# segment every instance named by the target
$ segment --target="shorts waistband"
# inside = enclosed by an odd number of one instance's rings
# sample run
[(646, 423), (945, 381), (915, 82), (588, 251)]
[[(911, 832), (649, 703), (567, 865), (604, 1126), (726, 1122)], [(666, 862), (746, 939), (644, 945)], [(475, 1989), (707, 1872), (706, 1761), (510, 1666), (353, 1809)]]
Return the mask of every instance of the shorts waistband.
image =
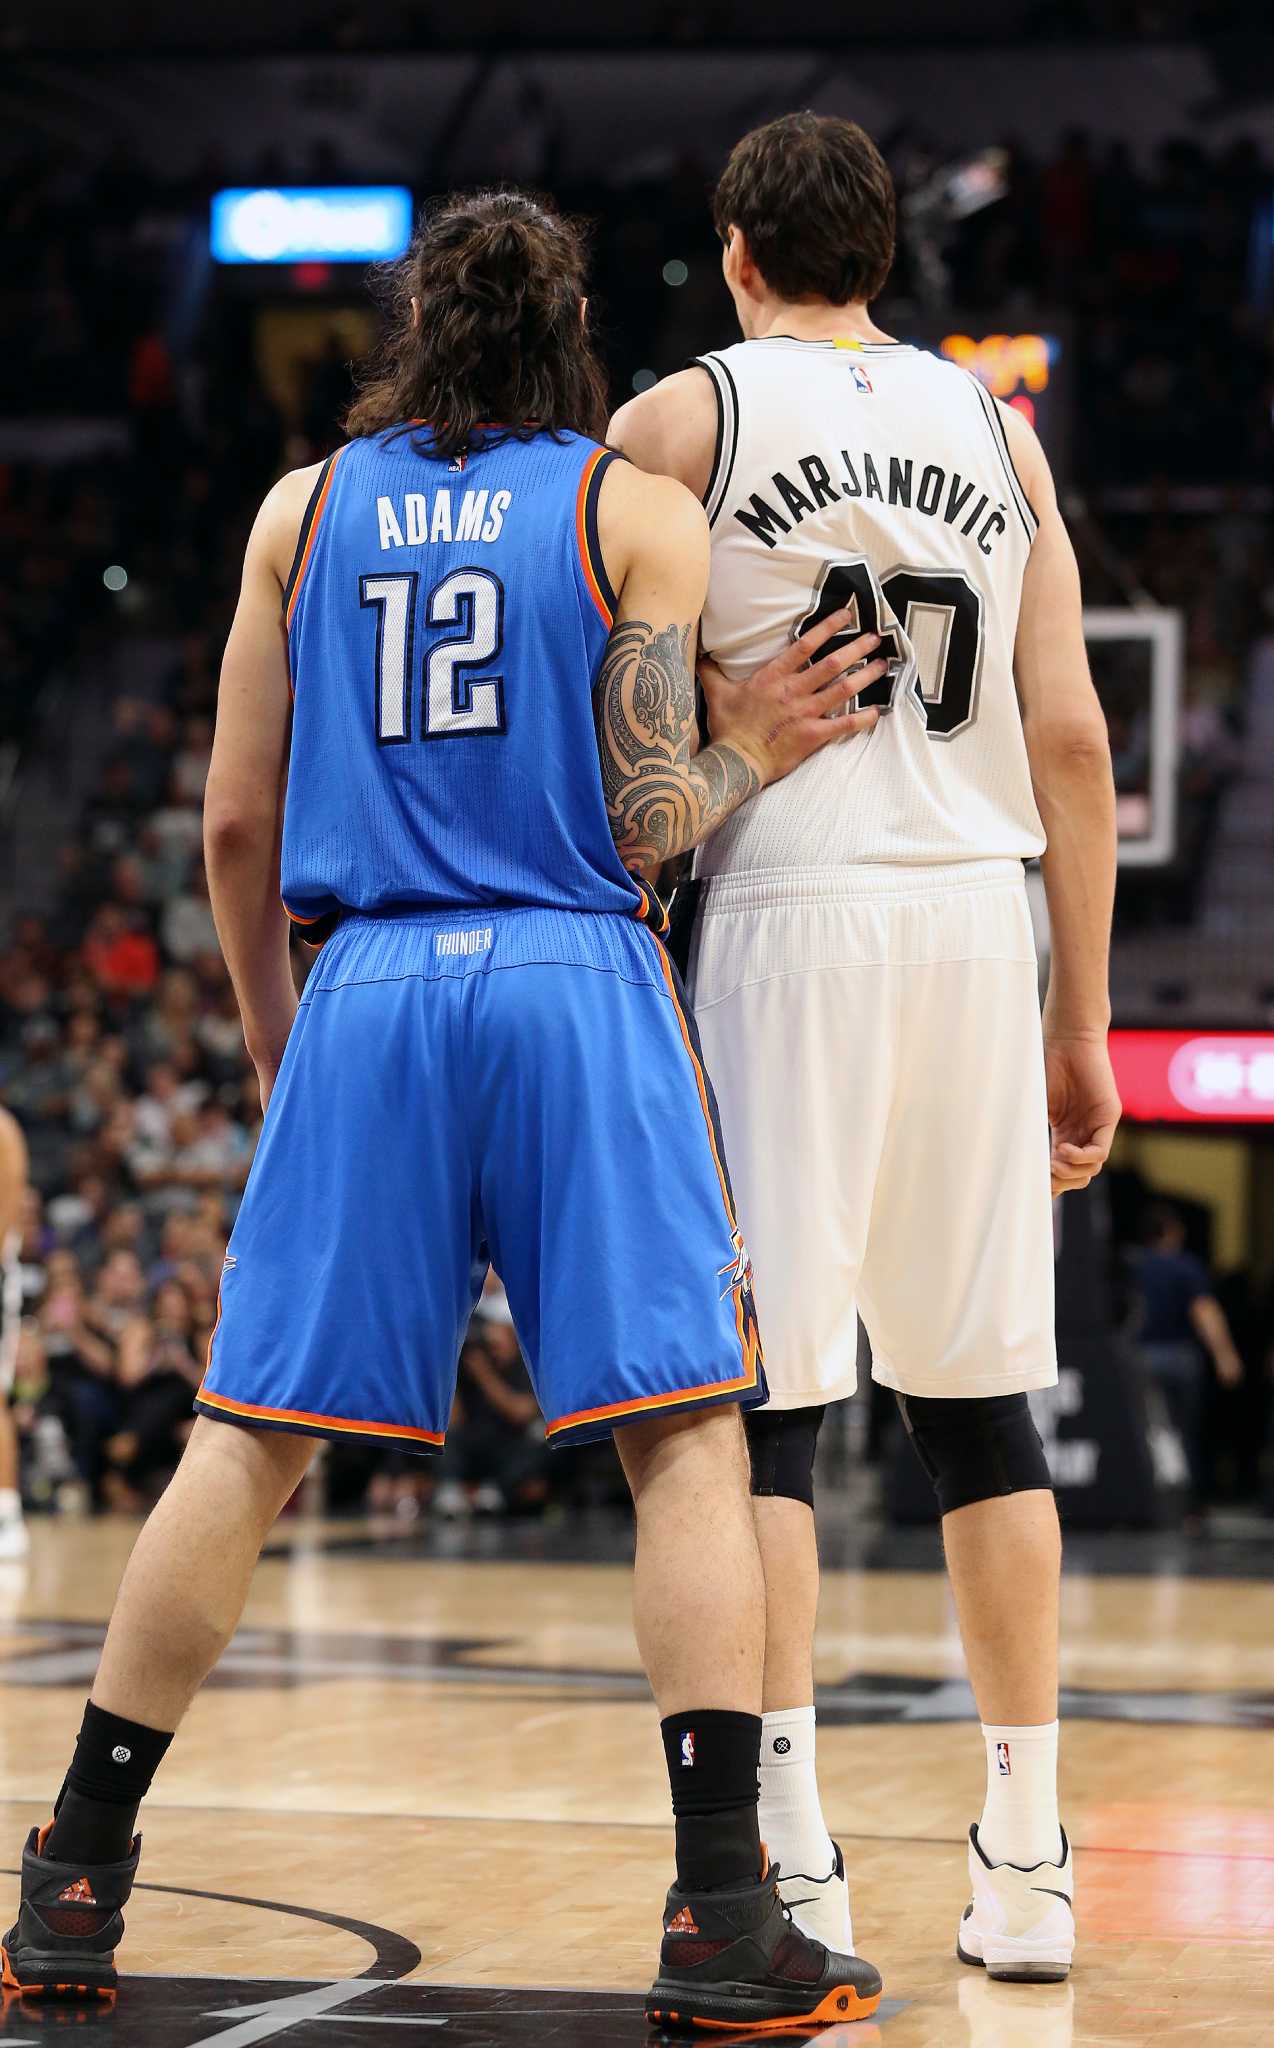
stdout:
[(1003, 858), (936, 865), (864, 864), (821, 868), (750, 870), (705, 879), (701, 914), (711, 915), (779, 906), (837, 901), (890, 901), (923, 900), (972, 891), (1023, 886), (1025, 869), (1021, 860)]
[(343, 918), (317, 958), (302, 996), (303, 1003), (319, 993), (359, 982), (407, 978), (432, 980), (466, 978), (517, 966), (560, 965), (618, 973), (625, 979), (663, 989), (660, 940), (637, 920), (610, 913), (592, 913), (533, 907), (503, 907), (484, 911), (354, 913)]

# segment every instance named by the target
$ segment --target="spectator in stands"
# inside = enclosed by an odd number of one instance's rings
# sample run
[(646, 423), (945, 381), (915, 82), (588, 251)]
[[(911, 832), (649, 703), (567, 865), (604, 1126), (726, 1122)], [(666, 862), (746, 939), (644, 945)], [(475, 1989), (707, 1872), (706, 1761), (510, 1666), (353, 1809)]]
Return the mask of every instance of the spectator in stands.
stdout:
[(103, 1496), (109, 1506), (134, 1512), (150, 1505), (175, 1468), (193, 1421), (192, 1397), (200, 1378), (200, 1367), (193, 1352), (194, 1324), (190, 1299), (182, 1283), (170, 1279), (156, 1291), (150, 1315), (133, 1314), (120, 1333), (118, 1352), (118, 1426), (104, 1444)]
[(91, 978), (107, 993), (133, 997), (144, 995), (154, 988), (159, 974), (159, 959), (154, 940), (141, 924), (117, 904), (105, 904), (97, 912), (90, 925), (83, 949), (83, 962)]
[(512, 1323), (490, 1317), (477, 1320), (461, 1354), (457, 1410), (449, 1429), (434, 1506), (440, 1515), (525, 1513), (540, 1511), (548, 1495), (548, 1453), (543, 1424)]
[(1182, 1445), (1189, 1476), (1189, 1517), (1196, 1520), (1206, 1504), (1207, 1482), (1203, 1451), (1203, 1418), (1209, 1366), (1223, 1387), (1233, 1388), (1243, 1379), (1243, 1366), (1205, 1264), (1187, 1249), (1184, 1218), (1171, 1204), (1156, 1204), (1147, 1218), (1144, 1246), (1136, 1260), (1135, 1273), (1140, 1309), (1137, 1336), (1142, 1363), (1150, 1385), (1162, 1400)]
[(84, 1286), (74, 1253), (59, 1250), (49, 1257), (47, 1288), (38, 1320), (50, 1380), (48, 1406), (61, 1422), (76, 1471), (93, 1498), (97, 1499), (102, 1467), (102, 1443), (116, 1423), (117, 1409), (114, 1381), (115, 1347), (90, 1323)]
[(193, 866), (186, 888), (171, 896), (161, 920), (160, 933), (166, 955), (182, 965), (194, 965), (204, 954), (219, 960), (219, 949), (203, 864), (201, 860)]

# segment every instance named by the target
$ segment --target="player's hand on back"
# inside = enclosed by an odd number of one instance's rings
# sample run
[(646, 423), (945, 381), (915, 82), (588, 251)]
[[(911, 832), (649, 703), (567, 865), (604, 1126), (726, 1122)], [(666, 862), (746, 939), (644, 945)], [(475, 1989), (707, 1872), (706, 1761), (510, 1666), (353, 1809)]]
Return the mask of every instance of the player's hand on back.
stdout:
[(1050, 1160), (1053, 1195), (1086, 1187), (1105, 1165), (1122, 1110), (1105, 1037), (1045, 1038), (1047, 1096), (1051, 1138)]
[[(850, 709), (860, 691), (884, 677), (888, 661), (875, 655), (880, 636), (868, 633), (843, 641), (854, 620), (847, 608), (825, 618), (744, 681), (731, 682), (708, 655), (699, 660), (698, 675), (707, 703), (712, 742), (730, 744), (754, 763), (764, 785), (779, 780), (817, 751), (872, 729), (880, 716), (878, 708)], [(822, 650), (840, 635), (842, 643), (826, 654)]]

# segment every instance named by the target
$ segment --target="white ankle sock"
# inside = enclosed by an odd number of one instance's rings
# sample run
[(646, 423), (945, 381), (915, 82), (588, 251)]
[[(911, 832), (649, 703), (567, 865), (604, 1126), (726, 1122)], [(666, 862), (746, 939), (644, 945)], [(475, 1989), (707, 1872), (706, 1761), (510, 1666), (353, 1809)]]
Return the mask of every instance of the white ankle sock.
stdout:
[(22, 1520), (22, 1505), (20, 1493), (15, 1489), (0, 1489), (0, 1523)]
[(986, 1801), (977, 1834), (985, 1855), (992, 1864), (1012, 1864), (1028, 1870), (1041, 1863), (1057, 1863), (1061, 1855), (1061, 1836), (1057, 1795), (1058, 1721), (1047, 1724), (1020, 1726), (981, 1726), (986, 1745), (987, 1771)]
[(784, 1878), (798, 1874), (820, 1881), (828, 1876), (834, 1864), (834, 1854), (822, 1812), (817, 1782), (815, 1752), (815, 1710), (812, 1706), (763, 1715), (760, 1772), (760, 1829), (772, 1863), (780, 1865)]

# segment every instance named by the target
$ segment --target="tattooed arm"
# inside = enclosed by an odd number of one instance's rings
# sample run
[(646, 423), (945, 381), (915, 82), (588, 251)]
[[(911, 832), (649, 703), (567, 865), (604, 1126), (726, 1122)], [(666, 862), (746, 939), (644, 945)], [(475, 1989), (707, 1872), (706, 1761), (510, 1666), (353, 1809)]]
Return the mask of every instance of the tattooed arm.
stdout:
[(885, 663), (869, 660), (850, 677), (845, 673), (873, 651), (875, 639), (858, 638), (818, 661), (810, 659), (824, 643), (845, 632), (849, 617), (842, 612), (825, 621), (744, 683), (732, 684), (712, 668), (704, 673), (710, 685), (713, 743), (696, 754), (694, 657), (698, 619), (707, 588), (709, 547), (706, 516), (685, 488), (670, 479), (644, 475), (628, 464), (612, 464), (602, 484), (598, 523), (604, 558), (620, 597), (616, 619), (594, 688), (594, 711), (605, 797), (612, 830), (625, 865), (648, 873), (705, 840), (739, 805), (822, 746), (870, 727), (876, 712), (842, 714), (850, 698), (884, 672)]
[(695, 684), (688, 660), (697, 619), (658, 627), (643, 619), (622, 619), (614, 627), (595, 686), (594, 704), (604, 790), (614, 838), (626, 866), (648, 872), (703, 841), (739, 804), (762, 787), (762, 772), (747, 755), (728, 742), (717, 742), (691, 757), (695, 715)]

